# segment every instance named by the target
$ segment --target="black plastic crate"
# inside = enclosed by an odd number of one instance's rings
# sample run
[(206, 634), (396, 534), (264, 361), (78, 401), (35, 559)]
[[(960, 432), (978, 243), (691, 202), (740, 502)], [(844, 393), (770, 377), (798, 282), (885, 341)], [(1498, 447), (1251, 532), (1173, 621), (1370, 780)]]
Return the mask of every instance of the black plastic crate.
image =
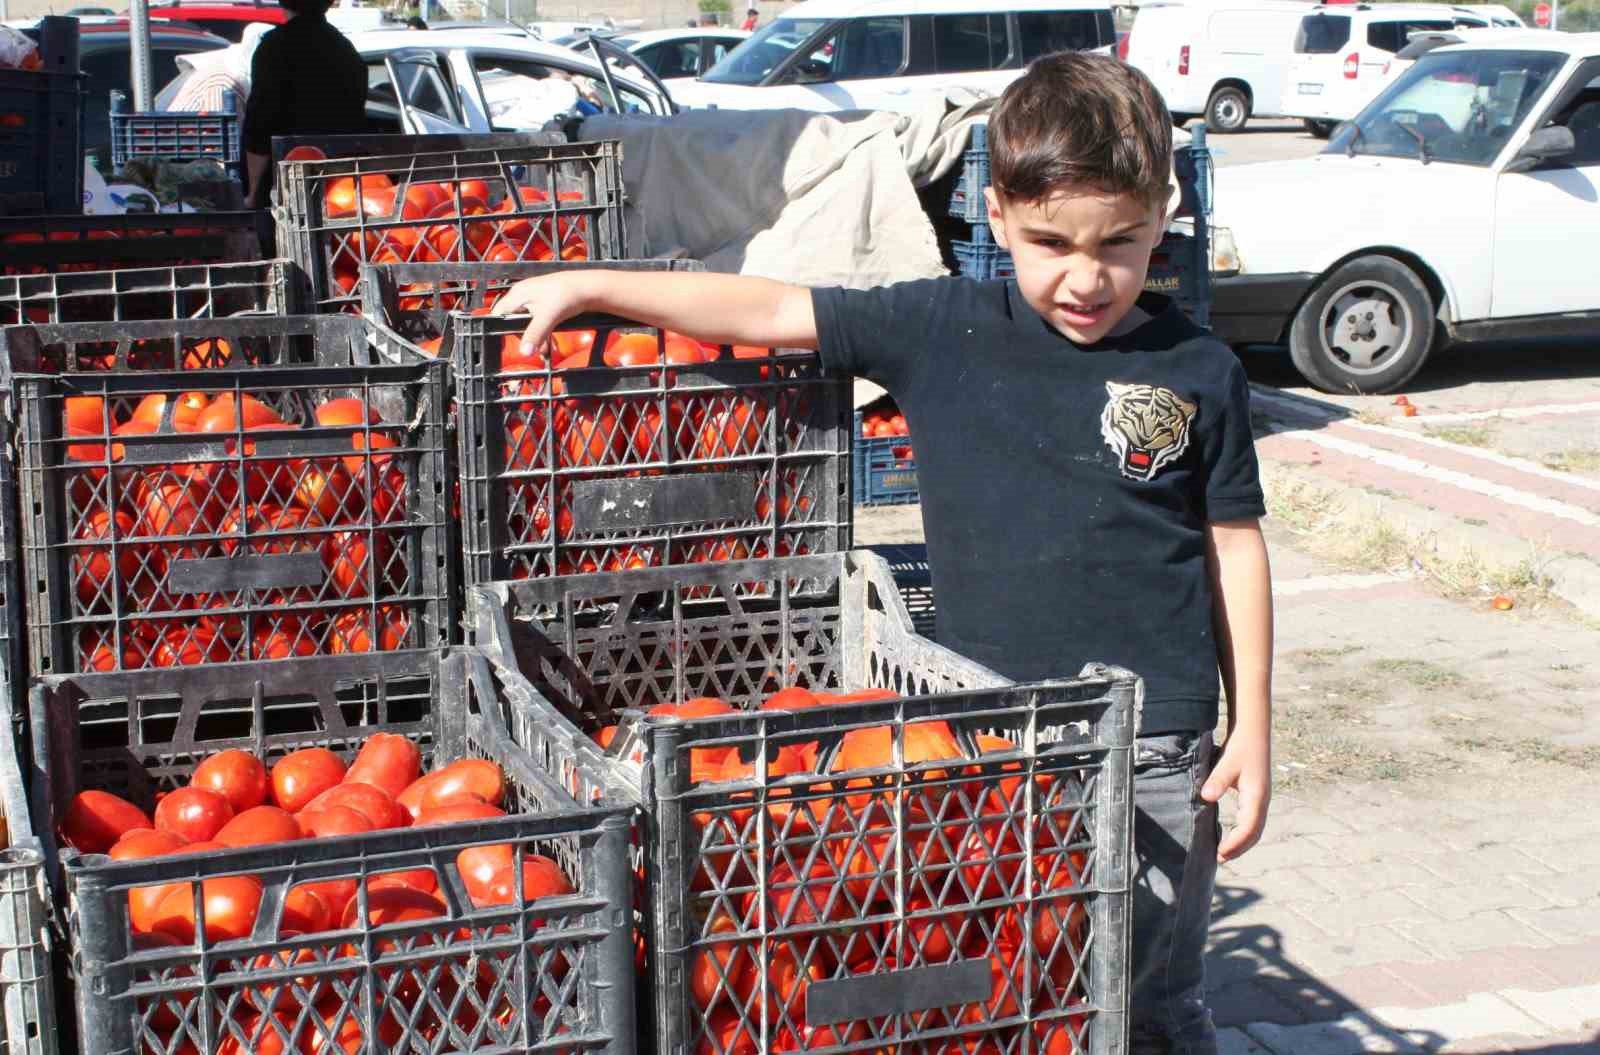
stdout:
[[(20, 413), (19, 444), (30, 658), (35, 675), (363, 652), (442, 648), (452, 639), (456, 593), (444, 420), (446, 392), (444, 363), (402, 365), (280, 366), (219, 370), (84, 373), (14, 378)], [(342, 342), (316, 342), (327, 363), (366, 353), (358, 318), (214, 319), (214, 333), (253, 323), (247, 334), (310, 337), (320, 328), (345, 330)], [(245, 429), (224, 409), (209, 434), (206, 407), (246, 406)], [(335, 398), (363, 404), (342, 403), (324, 426), (315, 414)]]
[(936, 639), (936, 607), (926, 544), (882, 544), (865, 547), (886, 561), (915, 632), (931, 641)]
[(177, 161), (216, 160), (236, 175), (243, 176), (243, 157), (241, 149), (242, 116), (234, 93), (224, 91), (224, 108), (219, 111), (159, 111), (137, 112), (129, 110), (127, 98), (121, 92), (112, 92), (109, 111), (112, 171), (120, 172), (129, 161), (146, 159)]
[[(848, 449), (849, 393), (843, 381), (823, 371), (815, 353), (718, 348), (716, 361), (675, 365), (604, 366), (592, 351), (593, 368), (557, 369), (546, 361), (514, 358), (525, 318), (456, 314), (453, 350), (458, 402), (466, 583), (839, 550), (849, 539)], [(578, 349), (591, 333), (594, 350), (625, 338), (657, 364), (701, 350), (694, 340), (669, 344), (661, 331), (608, 316), (585, 316), (561, 324), (553, 338), (559, 348)], [(628, 267), (667, 270), (671, 262), (635, 262)]]
[(125, 268), (256, 261), (262, 257), (255, 212), (244, 211), (184, 214), (56, 215), (29, 217), (0, 217), (0, 275), (27, 275), (77, 271), (106, 271)]
[(852, 444), (852, 490), (854, 504), (868, 507), (917, 503), (920, 499), (917, 482), (914, 450), (910, 436), (869, 437), (864, 435), (864, 412), (856, 411)]
[[(627, 809), (590, 805), (599, 795), (580, 786), (581, 805), (511, 744), (501, 721), (501, 683), (482, 657), (463, 650), (447, 656), (353, 656), (251, 666), (42, 679), (30, 698), (39, 768), (36, 809), (45, 832), (80, 789), (109, 790), (148, 810), (158, 795), (184, 785), (198, 762), (213, 751), (244, 748), (270, 764), (293, 750), (325, 746), (348, 760), (367, 736), (380, 731), (409, 737), (432, 766), (462, 758), (490, 758), (504, 769), (507, 817), (131, 861), (60, 851), (83, 1055), (119, 1053), (348, 1050), (476, 1053), (635, 1050), (633, 942), (614, 916), (631, 895)], [(191, 939), (156, 940), (134, 931), (128, 895), (132, 889), (174, 885), (197, 892), (225, 877), (251, 877), (261, 901), (247, 935), (224, 940), (203, 921)], [(575, 891), (528, 901), (518, 889), (500, 906), (472, 898), (457, 859), (464, 849), (500, 845), (557, 861)], [(287, 893), (309, 882), (354, 887), (354, 909), (330, 929), (291, 934), (283, 925)], [(372, 878), (417, 870), (431, 872), (434, 894), (399, 922), (373, 918)]]
[(359, 270), (365, 263), (496, 262), (622, 259), (625, 255), (620, 144), (614, 141), (572, 144), (531, 141), (525, 145), (441, 150), (437, 152), (279, 162), (276, 217), (279, 249), (303, 267), (317, 311), (355, 310), (359, 305)]
[(285, 260), (244, 263), (0, 277), (0, 327), (24, 323), (40, 324), (217, 318), (245, 314), (283, 315), (289, 313), (289, 265)]
[(78, 25), (75, 18), (47, 16), (39, 23), (39, 68), (34, 70), (0, 69), (0, 214), (20, 215), (53, 212), (78, 213), (83, 207), (82, 117), (86, 78), (79, 70)]
[[(638, 830), (650, 907), (656, 1029), (661, 1050), (768, 1051), (844, 1045), (851, 1050), (1124, 1052), (1127, 1026), (1132, 760), (1138, 679), (1126, 672), (1091, 666), (1076, 679), (1017, 685), (916, 635), (881, 558), (857, 553), (494, 585), (469, 591), (475, 637), (488, 653), (523, 671), (538, 699), (510, 714), (512, 737), (561, 777), (609, 765), (617, 796), (638, 795), (645, 817)], [(907, 696), (787, 710), (756, 709), (772, 692), (794, 685), (832, 694), (876, 687)], [(640, 715), (641, 708), (714, 696), (740, 709), (731, 715), (688, 720)], [(620, 721), (608, 755), (583, 738)], [(747, 601), (751, 580), (767, 583), (767, 605)]]

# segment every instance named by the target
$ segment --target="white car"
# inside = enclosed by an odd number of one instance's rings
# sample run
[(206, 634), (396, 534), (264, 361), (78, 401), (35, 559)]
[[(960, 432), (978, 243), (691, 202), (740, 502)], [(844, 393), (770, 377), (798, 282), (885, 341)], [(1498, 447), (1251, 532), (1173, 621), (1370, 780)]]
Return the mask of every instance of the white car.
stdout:
[(1059, 50), (1095, 50), (1109, 54), (1117, 42), (1110, 0), (805, 0), (769, 22), (697, 80), (674, 85), (672, 95), (680, 105), (744, 110), (793, 108), (821, 112), (859, 109), (916, 112), (932, 97), (957, 88), (998, 95), (1037, 56)]
[(674, 111), (669, 93), (658, 81), (627, 75), (587, 53), (504, 32), (462, 29), (430, 31), (397, 30), (359, 34), (350, 38), (368, 66), (368, 118), (375, 131), (434, 133), (538, 130), (551, 120), (602, 112), (668, 114)]
[(610, 42), (626, 49), (647, 66), (671, 89), (675, 90), (678, 84), (696, 78), (710, 70), (730, 52), (750, 36), (750, 32), (734, 28), (712, 27), (685, 27), (679, 28), (624, 33), (609, 37)]
[(1302, 118), (1311, 134), (1325, 139), (1338, 122), (1352, 118), (1374, 99), (1382, 86), (1384, 68), (1416, 33), (1491, 27), (1492, 14), (1440, 4), (1354, 4), (1338, 3), (1315, 6), (1304, 15), (1293, 42), (1283, 106), (1284, 115)]
[(1232, 344), (1286, 342), (1293, 362), (1309, 382), (1327, 391), (1389, 392), (1415, 375), (1442, 337), (1459, 341), (1545, 336), (1600, 337), (1600, 283), (1596, 279), (1592, 248), (1600, 243), (1600, 35), (1504, 30), (1477, 43), (1440, 47), (1423, 56), (1312, 158), (1219, 169), (1215, 175), (1215, 267), (1212, 329)]

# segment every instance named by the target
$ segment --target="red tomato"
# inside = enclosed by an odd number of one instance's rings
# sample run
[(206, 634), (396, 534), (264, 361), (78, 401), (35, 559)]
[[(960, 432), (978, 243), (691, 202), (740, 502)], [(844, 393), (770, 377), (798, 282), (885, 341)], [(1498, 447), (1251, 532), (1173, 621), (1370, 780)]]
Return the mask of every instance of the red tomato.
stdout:
[(278, 806), (291, 814), (299, 812), (316, 797), (343, 780), (346, 770), (345, 764), (336, 754), (324, 748), (306, 748), (294, 752), (279, 760), (271, 769), (273, 799)]
[(426, 894), (434, 894), (438, 889), (437, 879), (432, 869), (423, 868), (386, 873), (371, 878), (367, 885), (369, 893), (382, 890), (402, 887)]
[(320, 895), (310, 888), (302, 886), (292, 889), (285, 895), (280, 925), (280, 935), (286, 930), (302, 934), (314, 933), (329, 929), (333, 924), (332, 912)]
[(800, 710), (816, 706), (821, 702), (812, 692), (798, 686), (792, 686), (781, 690), (770, 697), (761, 705), (761, 710)]
[(293, 148), (283, 156), (282, 161), (320, 161), (327, 160), (326, 155), (321, 149), (313, 146), (305, 145)]
[(605, 345), (603, 360), (608, 366), (617, 367), (656, 364), (662, 360), (657, 337), (651, 333), (632, 333), (612, 332)]
[[(201, 415), (210, 404), (211, 398), (200, 392), (186, 392), (177, 396), (173, 406), (172, 424), (175, 431), (197, 431)], [(130, 420), (143, 421), (158, 427), (162, 424), (169, 398), (166, 393), (154, 393), (144, 397), (136, 407)], [(76, 425), (70, 404), (86, 398), (100, 403), (99, 397), (68, 397), (69, 407), (68, 426), (98, 430), (101, 425), (98, 409), (93, 412), (92, 425)], [(87, 417), (85, 408), (79, 412), (78, 419)]]
[(697, 455), (703, 459), (711, 460), (761, 452), (768, 412), (764, 406), (742, 399), (732, 405), (718, 408), (707, 414), (701, 429)]
[(78, 793), (71, 801), (60, 824), (60, 835), (69, 845), (83, 853), (105, 853), (126, 833), (135, 829), (149, 829), (154, 827), (150, 819), (142, 810), (118, 796), (98, 790), (86, 790)]
[[(145, 859), (178, 852), (185, 847), (184, 839), (170, 833), (144, 828), (127, 832), (109, 851), (109, 857), (119, 861)], [(136, 888), (129, 891), (129, 921), (132, 928), (139, 932), (150, 931), (157, 917), (156, 913), (161, 901), (173, 887), (173, 883), (156, 886)]]
[(396, 798), (397, 803), (407, 810), (413, 820), (421, 813), (423, 796), (437, 781), (444, 771), (440, 770), (423, 775), (402, 791)]
[[(416, 920), (436, 918), (445, 915), (444, 905), (435, 897), (411, 888), (398, 886), (374, 891), (368, 890), (366, 924), (369, 928)], [(346, 906), (340, 925), (345, 929), (357, 926), (359, 907), (358, 901)]]
[(236, 404), (234, 393), (225, 392), (218, 395), (215, 399), (197, 418), (198, 431), (205, 433), (231, 432), (241, 430), (256, 430), (268, 425), (282, 425), (286, 424), (276, 410), (251, 395), (243, 394)]
[(262, 804), (238, 814), (215, 835), (215, 840), (228, 846), (238, 847), (296, 841), (303, 837), (302, 828), (293, 816), (277, 807)]
[(299, 656), (312, 656), (318, 654), (318, 647), (316, 641), (297, 630), (277, 629), (255, 638), (251, 646), (252, 658), (259, 660), (276, 660)]
[[(329, 652), (334, 654), (373, 652), (372, 625), (369, 610), (362, 608), (349, 611), (336, 618), (329, 644)], [(376, 647), (378, 651), (392, 651), (405, 648), (411, 619), (399, 605), (384, 604), (378, 606), (377, 611), (381, 626)]]
[(227, 798), (217, 792), (203, 788), (189, 787), (175, 790), (164, 797), (158, 804), (154, 813), (155, 828), (178, 836), (189, 843), (211, 841), (234, 817), (234, 812)]
[(413, 826), (418, 828), (476, 820), (490, 819), (506, 816), (505, 812), (500, 808), (479, 802), (458, 802), (452, 804), (424, 811), (418, 816)]
[[(750, 963), (748, 955), (735, 955), (739, 948), (733, 941), (713, 941), (695, 953), (690, 969), (689, 985), (691, 997), (701, 1009), (710, 1008), (719, 994), (738, 992)], [(717, 912), (705, 924), (704, 937), (736, 934), (739, 929), (737, 922), (725, 912)]]
[(295, 501), (330, 524), (346, 522), (359, 519), (361, 514), (362, 497), (342, 459), (325, 458), (294, 463), (294, 470), (298, 475), (298, 483), (293, 497)]
[(706, 1035), (702, 1036), (696, 1047), (695, 1055), (758, 1055), (757, 1041), (736, 1011), (724, 1005), (711, 1011), (706, 1024)]
[[(524, 857), (521, 870), (523, 903), (531, 903), (547, 897), (569, 895), (575, 892), (571, 882), (556, 862), (541, 855), (529, 854)], [(513, 865), (495, 873), (490, 879), (488, 893), (481, 899), (473, 899), (479, 907), (514, 904), (516, 892), (516, 869)]]
[(347, 805), (333, 804), (313, 812), (303, 812), (296, 819), (303, 829), (307, 837), (318, 838), (330, 838), (364, 833), (373, 830), (372, 822), (362, 813)]
[[(113, 549), (108, 545), (85, 546), (77, 547), (72, 559), (72, 574), (76, 585), (78, 600), (86, 607), (109, 606), (114, 584), (112, 580)], [(111, 514), (104, 510), (96, 510), (80, 523), (75, 533), (76, 539), (107, 543), (133, 537), (135, 528), (133, 519), (121, 511)], [(140, 555), (146, 547), (123, 544), (117, 548), (115, 557), (117, 581), (126, 583), (138, 575), (141, 566)]]
[[(374, 451), (397, 447), (397, 441), (376, 427), (384, 424), (381, 414), (356, 397), (345, 397), (327, 401), (316, 409), (315, 415), (318, 426), (330, 428), (348, 428), (359, 429), (351, 437), (351, 447), (358, 451), (365, 451), (369, 444)], [(365, 459), (362, 455), (344, 458), (345, 466), (351, 476), (358, 481), (366, 481)], [(374, 472), (379, 471), (387, 461), (387, 456), (374, 455), (372, 462)]]
[(228, 662), (232, 657), (232, 651), (226, 639), (216, 634), (203, 625), (194, 625), (187, 628), (175, 626), (163, 635), (154, 653), (154, 664), (159, 667), (175, 667)]
[[(203, 881), (201, 885), (204, 919), (204, 938), (208, 942), (242, 939), (250, 935), (259, 912), (262, 889), (261, 883), (251, 876), (227, 876)], [(190, 884), (177, 884), (160, 903), (152, 929), (188, 945), (196, 939), (195, 899)]]
[(376, 733), (366, 740), (344, 779), (349, 783), (366, 783), (382, 789), (392, 797), (398, 795), (419, 777), (421, 769), (421, 750), (406, 737), (385, 733)]
[(626, 443), (624, 432), (619, 426), (616, 415), (609, 406), (586, 401), (579, 404), (573, 412), (561, 438), (560, 459), (562, 467), (614, 465), (622, 459)]
[(306, 815), (313, 815), (321, 810), (336, 806), (347, 807), (364, 816), (375, 830), (398, 828), (408, 826), (409, 816), (386, 791), (372, 784), (350, 781), (348, 776), (344, 782), (324, 792), (306, 806), (302, 812)]
[(266, 803), (269, 791), (269, 778), (266, 768), (253, 754), (240, 750), (227, 750), (209, 756), (198, 765), (190, 777), (190, 786), (204, 788), (224, 795), (237, 814)]
[(420, 796), (419, 813), (451, 804), (465, 796), (475, 796), (480, 800), (494, 806), (501, 806), (504, 795), (504, 776), (500, 766), (489, 760), (471, 758), (459, 760), (430, 775), (433, 779)]

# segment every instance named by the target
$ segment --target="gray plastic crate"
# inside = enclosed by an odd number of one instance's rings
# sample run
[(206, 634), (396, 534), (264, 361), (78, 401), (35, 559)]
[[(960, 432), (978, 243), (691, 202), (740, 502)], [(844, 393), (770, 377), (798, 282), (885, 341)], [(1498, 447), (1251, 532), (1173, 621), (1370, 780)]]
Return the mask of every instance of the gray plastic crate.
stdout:
[[(936, 1050), (1126, 1052), (1131, 895), (1132, 751), (1139, 681), (1126, 671), (1090, 666), (1076, 679), (1018, 685), (915, 634), (882, 558), (856, 551), (823, 556), (501, 584), (469, 590), (472, 633), (485, 652), (530, 679), (526, 695), (509, 694), (511, 736), (564, 780), (607, 766), (618, 795), (638, 796), (645, 817), (638, 830), (660, 1052), (681, 1055), (698, 1050), (772, 1051), (799, 1036), (815, 1046)], [(753, 709), (775, 690), (795, 684), (834, 694), (877, 686), (907, 696), (785, 712)], [(742, 713), (686, 721), (640, 715), (638, 710), (703, 695), (719, 697)], [(944, 723), (963, 761), (902, 761), (930, 723)], [(869, 727), (881, 730), (882, 762), (846, 748), (846, 736)], [(695, 783), (715, 762), (707, 752), (721, 752), (738, 779)], [(781, 997), (792, 969), (806, 976), (804, 1004)], [(621, 722), (607, 755), (586, 738), (604, 725)]]
[[(320, 745), (348, 757), (374, 732), (399, 733), (420, 746), (426, 766), (471, 757), (496, 760), (506, 774), (505, 818), (122, 862), (61, 850), (82, 1054), (343, 1049), (447, 1054), (603, 1050), (627, 1055), (635, 1050), (632, 941), (614, 917), (631, 893), (627, 808), (594, 806), (592, 789), (581, 788), (582, 806), (511, 744), (502, 725), (497, 676), (481, 657), (463, 649), (448, 656), (356, 656), (277, 664), (42, 679), (31, 694), (36, 755), (42, 760), (35, 803), (43, 831), (80, 789), (97, 788), (121, 795), (148, 809), (157, 794), (183, 785), (197, 763), (212, 751), (242, 747), (271, 762), (292, 750)], [(132, 932), (127, 892), (139, 887), (198, 884), (225, 876), (252, 876), (262, 885), (261, 908), (248, 937), (214, 941), (202, 925), (190, 944), (141, 940)], [(456, 861), (462, 849), (499, 844), (555, 859), (576, 889), (573, 894), (485, 907), (471, 900)], [(300, 883), (342, 881), (356, 884), (354, 926), (280, 937), (284, 896)], [(438, 906), (403, 922), (368, 924), (368, 879), (419, 868), (433, 873)]]
[[(521, 318), (455, 314), (452, 355), (457, 391), (464, 533), (464, 580), (467, 584), (607, 570), (837, 551), (849, 540), (849, 390), (841, 379), (824, 371), (815, 353), (767, 349), (759, 358), (736, 358), (723, 348), (716, 361), (663, 369), (660, 365), (605, 367), (596, 351), (591, 369), (563, 369), (506, 362), (506, 347), (527, 323)], [(644, 334), (659, 363), (663, 332), (608, 315), (568, 319), (556, 335), (592, 330), (596, 350), (618, 332)], [(668, 270), (671, 261), (626, 263), (630, 269)]]
[[(443, 649), (456, 635), (457, 591), (444, 419), (446, 404), (444, 363), (401, 365), (266, 366), (211, 370), (96, 372), (14, 377), (18, 407), (23, 543), (31, 670), (38, 675), (386, 650)], [(305, 341), (329, 363), (367, 355), (366, 325), (358, 318), (289, 317), (116, 324), (135, 333), (178, 327), (195, 334), (230, 334), (241, 344), (260, 338), (266, 355)], [(175, 428), (174, 407), (187, 393), (211, 400), (256, 398), (290, 427), (200, 434)], [(315, 410), (335, 397), (360, 399), (382, 422), (318, 426)], [(167, 400), (158, 432), (122, 433), (142, 401), (153, 396)], [(99, 424), (68, 432), (66, 414), (84, 408)], [(116, 354), (125, 358), (137, 343), (125, 337)]]
[(289, 264), (285, 260), (18, 276), (0, 276), (0, 325), (105, 322), (215, 318), (245, 314), (289, 314)]
[[(509, 261), (616, 260), (625, 257), (620, 143), (613, 142), (556, 144), (531, 141), (525, 145), (279, 163), (275, 215), (278, 250), (297, 262), (305, 273), (311, 301), (318, 311), (354, 310), (360, 304), (359, 269), (363, 264), (494, 260), (504, 257)], [(446, 197), (424, 205), (425, 188), (441, 188)]]
[(26, 742), (13, 705), (22, 670), (7, 659), (8, 666), (0, 671), (0, 804), (7, 832), (7, 847), (0, 850), (0, 1052), (4, 1055), (56, 1055), (58, 1041), (49, 921), (50, 903), (42, 844), (35, 835), (25, 793), (21, 749)]

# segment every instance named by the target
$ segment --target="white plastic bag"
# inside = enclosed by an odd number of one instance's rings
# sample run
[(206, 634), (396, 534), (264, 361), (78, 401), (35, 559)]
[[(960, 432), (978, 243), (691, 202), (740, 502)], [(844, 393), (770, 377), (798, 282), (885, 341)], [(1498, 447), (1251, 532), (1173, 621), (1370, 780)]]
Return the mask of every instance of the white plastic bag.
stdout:
[(36, 44), (17, 29), (7, 26), (0, 25), (0, 68), (39, 70), (42, 66), (42, 60)]

